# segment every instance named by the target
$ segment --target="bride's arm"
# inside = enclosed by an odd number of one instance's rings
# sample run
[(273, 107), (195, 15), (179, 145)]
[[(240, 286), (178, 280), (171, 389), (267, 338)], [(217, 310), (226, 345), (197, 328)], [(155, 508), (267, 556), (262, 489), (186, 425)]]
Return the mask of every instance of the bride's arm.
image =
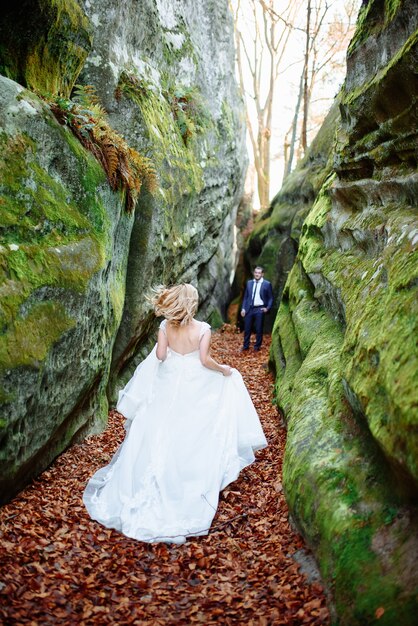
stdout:
[(159, 360), (163, 361), (166, 359), (167, 355), (168, 340), (163, 330), (160, 328), (158, 333), (157, 346), (156, 355)]
[(210, 351), (211, 333), (207, 331), (202, 337), (200, 343), (200, 359), (202, 364), (207, 368), (221, 372), (225, 376), (230, 376), (232, 373), (232, 369), (227, 365), (223, 365), (216, 362), (210, 355)]

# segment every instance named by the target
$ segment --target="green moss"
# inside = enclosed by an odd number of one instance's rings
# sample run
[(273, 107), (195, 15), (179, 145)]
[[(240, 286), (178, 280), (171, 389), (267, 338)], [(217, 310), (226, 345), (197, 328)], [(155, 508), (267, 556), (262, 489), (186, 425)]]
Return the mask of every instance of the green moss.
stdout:
[(226, 100), (223, 99), (221, 109), (221, 116), (218, 122), (218, 128), (220, 135), (228, 141), (232, 141), (235, 139), (236, 135), (237, 122), (236, 121), (232, 110), (229, 104)]
[[(393, 239), (380, 248), (372, 235), (370, 241), (374, 254), (364, 245), (341, 250), (324, 244), (324, 234), (332, 208), (328, 190), (333, 181), (327, 181), (304, 225), (296, 264), (289, 275), (273, 330), (271, 356), (276, 372), (276, 396), (288, 422), (288, 431), (283, 480), (289, 508), (309, 544), (313, 546), (323, 575), (332, 592), (343, 626), (375, 622), (375, 611), (381, 606), (386, 610), (378, 623), (393, 624), (402, 594), (406, 594), (405, 611), (402, 604), (402, 623), (412, 625), (417, 604), (406, 592), (396, 554), (401, 553), (413, 529), (399, 529), (397, 520), (402, 508), (402, 490), (394, 486), (393, 474), (375, 441), (405, 469), (415, 471), (413, 461), (418, 455), (411, 433), (416, 429), (414, 382), (418, 368), (416, 349), (410, 338), (417, 335), (417, 260), (407, 235), (409, 223), (414, 224), (412, 208), (388, 206), (364, 213), (356, 212), (344, 222), (344, 232), (381, 232), (383, 223)], [(340, 292), (347, 320), (345, 333), (329, 312), (321, 306), (307, 273), (322, 275)], [(387, 555), (376, 550), (375, 539), (387, 526), (391, 533), (391, 572), (387, 572)], [(358, 400), (358, 416), (347, 400), (346, 384)]]
[[(88, 285), (93, 274), (103, 267), (110, 247), (107, 239), (110, 228), (107, 212), (97, 194), (97, 188), (104, 183), (105, 177), (100, 165), (86, 152), (69, 132), (62, 128), (62, 137), (76, 156), (75, 164), (79, 169), (80, 192), (67, 188), (38, 164), (36, 143), (24, 134), (10, 138), (4, 133), (0, 134), (0, 212), (2, 216), (0, 232), (0, 360), (5, 365), (33, 363), (43, 358), (44, 352), (35, 328), (37, 318), (27, 314), (28, 300), (39, 288), (52, 287), (83, 292)], [(45, 329), (50, 311), (40, 311), (40, 333), (45, 332), (45, 351), (72, 323), (60, 310), (60, 304), (52, 301), (57, 306), (56, 325), (51, 313), (51, 336)], [(33, 348), (26, 347), (25, 341), (33, 341)]]
[(18, 5), (8, 8), (3, 17), (1, 32), (2, 45), (0, 49), (0, 73), (33, 90), (42, 93), (69, 95), (92, 45), (92, 37), (90, 24), (76, 0), (40, 0), (39, 2), (25, 5), (25, 12)]
[(198, 62), (198, 58), (191, 39), (189, 30), (183, 18), (180, 16), (176, 25), (174, 28), (163, 28), (164, 39), (163, 50), (163, 55), (169, 67), (171, 67), (185, 58), (190, 59), (197, 68)]
[(104, 171), (95, 158), (82, 146), (78, 140), (69, 130), (62, 128), (62, 131), (65, 136), (65, 141), (76, 158), (76, 164), (78, 176), (82, 191), (77, 197), (77, 206), (82, 214), (88, 216), (89, 225), (89, 229), (99, 240), (103, 241), (103, 235), (108, 232), (111, 226), (110, 219), (104, 206), (102, 201), (98, 196), (97, 189), (106, 184), (106, 176)]
[(262, 266), (267, 277), (274, 277), (277, 273), (277, 251), (283, 238), (283, 235), (279, 233), (273, 233), (266, 241), (262, 249), (261, 253), (258, 257), (258, 264)]
[[(343, 87), (342, 104), (351, 104), (362, 95), (371, 89), (375, 88), (385, 80), (390, 72), (396, 72), (396, 66), (405, 61), (405, 57), (410, 53), (412, 53), (418, 42), (418, 29), (415, 32), (411, 34), (402, 47), (396, 52), (387, 65), (382, 68), (370, 79), (355, 89), (351, 89), (348, 93)], [(413, 65), (413, 61), (411, 61), (411, 65)]]
[(3, 322), (9, 323), (17, 314), (21, 305), (34, 290), (46, 285), (64, 287), (83, 291), (93, 273), (103, 265), (106, 245), (102, 235), (107, 225), (106, 209), (97, 202), (95, 190), (99, 181), (103, 181), (103, 176), (97, 176), (98, 164), (94, 168), (84, 152), (81, 168), (85, 180), (92, 176), (90, 191), (87, 185), (85, 196), (77, 205), (71, 192), (49, 175), (36, 161), (36, 147), (33, 141), (22, 135), (9, 139), (3, 133), (0, 137), (1, 152), (0, 159), (0, 209), (5, 218), (1, 223), (6, 225), (0, 229), (0, 273), (1, 311)]
[[(342, 360), (344, 376), (359, 400), (373, 436), (378, 440), (388, 457), (405, 469), (418, 482), (418, 451), (416, 439), (409, 434), (417, 428), (415, 379), (418, 368), (418, 356), (415, 343), (410, 339), (417, 334), (418, 305), (416, 283), (418, 279), (418, 252), (411, 247), (406, 227), (415, 223), (414, 210), (407, 207), (387, 205), (372, 211), (355, 213), (344, 223), (344, 232), (370, 233), (368, 239), (364, 238), (363, 247), (357, 246), (344, 251), (324, 246), (321, 228), (326, 222), (331, 205), (325, 189), (306, 221), (299, 251), (305, 270), (310, 273), (321, 273), (339, 293), (344, 304), (346, 323)], [(378, 252), (373, 234), (381, 232), (383, 223), (392, 235), (391, 240)], [(298, 326), (298, 337), (302, 344), (305, 331), (310, 335), (306, 315)]]
[(224, 321), (220, 312), (219, 309), (213, 309), (211, 313), (209, 314), (208, 321), (211, 326), (213, 329), (217, 329), (223, 326), (224, 322)]
[(326, 315), (319, 305), (318, 301), (314, 297), (312, 283), (308, 280), (301, 266), (294, 266), (294, 268), (289, 276), (288, 287), (290, 296), (292, 322), (298, 341), (300, 353), (302, 360), (306, 357), (319, 331), (325, 332), (325, 326), (330, 325), (330, 330), (331, 334), (335, 329), (337, 325), (333, 322), (325, 321)]
[(402, 0), (385, 0), (385, 20), (386, 24), (387, 24), (392, 21), (401, 7), (402, 5)]
[(272, 204), (271, 210), (267, 216), (261, 216), (257, 217), (248, 240), (250, 245), (257, 241), (260, 246), (265, 243), (274, 231), (283, 231), (291, 224), (295, 211), (295, 206), (289, 202), (283, 201), (277, 201)]
[(2, 333), (0, 345), (0, 367), (5, 370), (21, 366), (27, 366), (38, 367), (41, 361), (45, 359), (51, 346), (68, 330), (76, 323), (66, 313), (63, 306), (58, 302), (50, 302), (36, 303), (26, 315), (15, 318), (6, 331)]
[(187, 146), (191, 140), (195, 139), (197, 135), (203, 133), (210, 125), (210, 117), (206, 108), (199, 90), (195, 87), (186, 87), (182, 85), (175, 85), (170, 82), (163, 95), (170, 107), (172, 114), (185, 144)]
[[(91, 216), (97, 230), (102, 231), (104, 224), (104, 211), (102, 206), (98, 211), (97, 201), (91, 204), (91, 193), (75, 201), (70, 191), (39, 165), (36, 154), (37, 148), (33, 140), (25, 135), (16, 135), (10, 139), (4, 132), (0, 137), (0, 170), (1, 174), (0, 189), (0, 207), (2, 214), (1, 239), (3, 243), (19, 243), (40, 241), (44, 244), (54, 245), (70, 240), (76, 235), (85, 234), (91, 227)], [(86, 152), (67, 132), (63, 137), (74, 151), (80, 164), (80, 170), (87, 185), (86, 192), (93, 191), (105, 178), (100, 167)]]
[(373, 26), (373, 22), (369, 26), (370, 16), (375, 8), (376, 0), (372, 0), (366, 3), (363, 3), (359, 12), (356, 23), (356, 29), (348, 48), (348, 55), (352, 54), (355, 49), (371, 35)]
[(320, 192), (315, 203), (305, 221), (302, 228), (302, 236), (299, 245), (299, 255), (303, 260), (303, 264), (307, 271), (313, 273), (318, 272), (322, 269), (324, 250), (321, 229), (327, 221), (329, 213), (331, 209), (331, 201), (328, 192), (330, 186), (335, 179), (335, 175), (331, 175), (327, 180)]
[(160, 179), (160, 192), (164, 205), (171, 208), (165, 214), (166, 221), (165, 226), (167, 233), (174, 234), (173, 241), (174, 248), (187, 247), (189, 242), (184, 240), (185, 225), (188, 221), (188, 214), (187, 210), (181, 215), (174, 215), (171, 207), (177, 204), (179, 198), (188, 196), (192, 198), (200, 192), (203, 186), (203, 171), (200, 161), (198, 144), (195, 137), (190, 137), (186, 144), (183, 138), (182, 133), (174, 117), (171, 104), (164, 96), (146, 82), (132, 74), (124, 72), (119, 81), (118, 92), (124, 94), (137, 104), (149, 138), (149, 149)]
[(250, 247), (256, 240), (259, 245), (265, 241), (271, 228), (270, 221), (269, 217), (263, 218), (259, 218), (255, 222), (254, 226), (249, 236), (248, 241)]
[(348, 49), (348, 56), (350, 56), (364, 41), (373, 36), (375, 37), (390, 24), (402, 6), (402, 0), (370, 0), (366, 3), (363, 3), (359, 12), (356, 24), (356, 29)]
[[(274, 323), (272, 335), (272, 343), (270, 357), (275, 362), (276, 376), (275, 388), (277, 401), (278, 405), (282, 408), (286, 416), (291, 416), (292, 396), (295, 376), (301, 365), (302, 361), (300, 347), (290, 311), (290, 305), (288, 299), (288, 283), (285, 289), (280, 307)], [(288, 280), (291, 281), (294, 274), (298, 272), (298, 266), (294, 265)]]
[[(286, 365), (285, 374), (287, 378), (278, 376), (277, 389), (279, 405), (285, 406), (288, 423), (288, 430), (283, 479), (287, 500), (293, 516), (310, 544), (314, 545), (322, 573), (333, 594), (338, 614), (345, 616), (340, 623), (348, 625), (372, 623), (378, 606), (384, 606), (387, 613), (386, 623), (390, 624), (399, 601), (399, 586), (397, 577), (384, 575), (385, 560), (374, 548), (373, 539), (385, 526), (395, 525), (401, 506), (380, 453), (367, 432), (354, 416), (344, 394), (340, 358), (344, 337), (336, 322), (324, 311), (318, 313), (313, 338), (305, 347), (307, 351), (302, 360), (299, 354), (295, 362), (297, 338), (291, 319), (298, 317), (300, 309), (317, 308), (301, 265), (294, 267), (286, 288), (290, 293), (290, 301), (285, 297), (281, 304), (273, 333), (279, 334)], [(408, 535), (400, 532), (393, 541), (400, 548)], [(411, 614), (404, 613), (405, 624), (411, 624)]]
[(113, 283), (110, 287), (106, 294), (108, 298), (116, 320), (121, 320), (124, 307), (125, 299), (125, 283), (123, 279), (122, 273), (120, 273), (119, 276), (115, 276)]
[[(362, 86), (343, 96), (347, 121), (347, 147), (337, 146), (337, 160), (348, 160), (347, 175), (362, 177), (360, 158), (370, 157), (383, 170), (373, 174), (374, 182), (353, 183), (351, 198), (348, 183), (336, 184), (334, 174), (325, 183), (303, 225), (297, 261), (288, 278), (273, 331), (271, 356), (276, 372), (276, 401), (284, 410), (288, 428), (283, 480), (290, 513), (315, 553), (322, 575), (332, 594), (341, 626), (372, 624), (415, 624), (417, 607), (415, 563), (408, 555), (417, 553), (418, 520), (414, 506), (418, 476), (416, 380), (418, 369), (418, 353), (415, 338), (418, 334), (418, 254), (413, 244), (417, 223), (408, 178), (400, 183), (403, 173), (410, 173), (411, 165), (397, 167), (387, 139), (409, 131), (414, 93), (408, 92), (417, 36), (415, 32), (400, 48), (388, 64)], [(371, 33), (379, 33), (395, 18), (401, 3), (380, 1), (365, 3), (351, 52)], [(407, 92), (406, 114), (386, 103), (398, 90)], [(412, 154), (412, 146), (401, 135), (399, 153)], [(380, 123), (379, 129), (365, 134), (374, 122)], [(403, 193), (395, 194), (403, 183)]]

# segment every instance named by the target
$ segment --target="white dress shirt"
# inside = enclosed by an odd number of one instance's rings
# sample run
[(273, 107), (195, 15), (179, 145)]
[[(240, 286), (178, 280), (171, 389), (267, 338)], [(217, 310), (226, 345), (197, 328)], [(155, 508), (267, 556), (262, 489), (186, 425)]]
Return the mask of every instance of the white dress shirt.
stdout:
[(253, 306), (263, 306), (265, 302), (261, 299), (260, 294), (261, 285), (263, 281), (263, 278), (261, 278), (257, 281), (254, 281), (253, 292), (252, 294)]

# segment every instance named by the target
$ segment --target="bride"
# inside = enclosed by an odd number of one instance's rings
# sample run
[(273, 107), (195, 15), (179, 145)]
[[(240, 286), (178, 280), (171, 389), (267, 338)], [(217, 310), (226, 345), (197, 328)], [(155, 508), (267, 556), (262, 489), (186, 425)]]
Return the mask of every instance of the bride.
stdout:
[(126, 437), (109, 464), (96, 472), (88, 482), (83, 495), (83, 500), (91, 518), (132, 538), (146, 542), (184, 543), (187, 537), (207, 534), (217, 509), (219, 492), (238, 477), (240, 470), (255, 460), (254, 451), (265, 447), (267, 443), (258, 416), (239, 372), (214, 360), (210, 355), (211, 330), (209, 324), (193, 319), (198, 303), (198, 291), (189, 283), (171, 287), (157, 286), (151, 299), (156, 315), (165, 317), (160, 325), (157, 343), (149, 355), (137, 368), (132, 378), (120, 393), (116, 408), (125, 418)]

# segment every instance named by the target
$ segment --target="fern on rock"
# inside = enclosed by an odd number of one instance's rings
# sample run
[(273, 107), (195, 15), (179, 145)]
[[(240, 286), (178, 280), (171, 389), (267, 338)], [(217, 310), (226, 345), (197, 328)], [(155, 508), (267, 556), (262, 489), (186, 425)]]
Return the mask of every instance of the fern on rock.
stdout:
[(48, 100), (49, 105), (56, 118), (60, 123), (68, 126), (79, 140), (95, 157), (101, 164), (107, 176), (110, 185), (113, 190), (122, 189), (126, 192), (126, 209), (129, 213), (134, 210), (143, 185), (153, 194), (157, 188), (157, 175), (152, 161), (135, 150), (109, 125), (106, 112), (100, 103), (93, 86), (89, 85), (77, 85), (74, 98), (70, 100), (57, 96)]

